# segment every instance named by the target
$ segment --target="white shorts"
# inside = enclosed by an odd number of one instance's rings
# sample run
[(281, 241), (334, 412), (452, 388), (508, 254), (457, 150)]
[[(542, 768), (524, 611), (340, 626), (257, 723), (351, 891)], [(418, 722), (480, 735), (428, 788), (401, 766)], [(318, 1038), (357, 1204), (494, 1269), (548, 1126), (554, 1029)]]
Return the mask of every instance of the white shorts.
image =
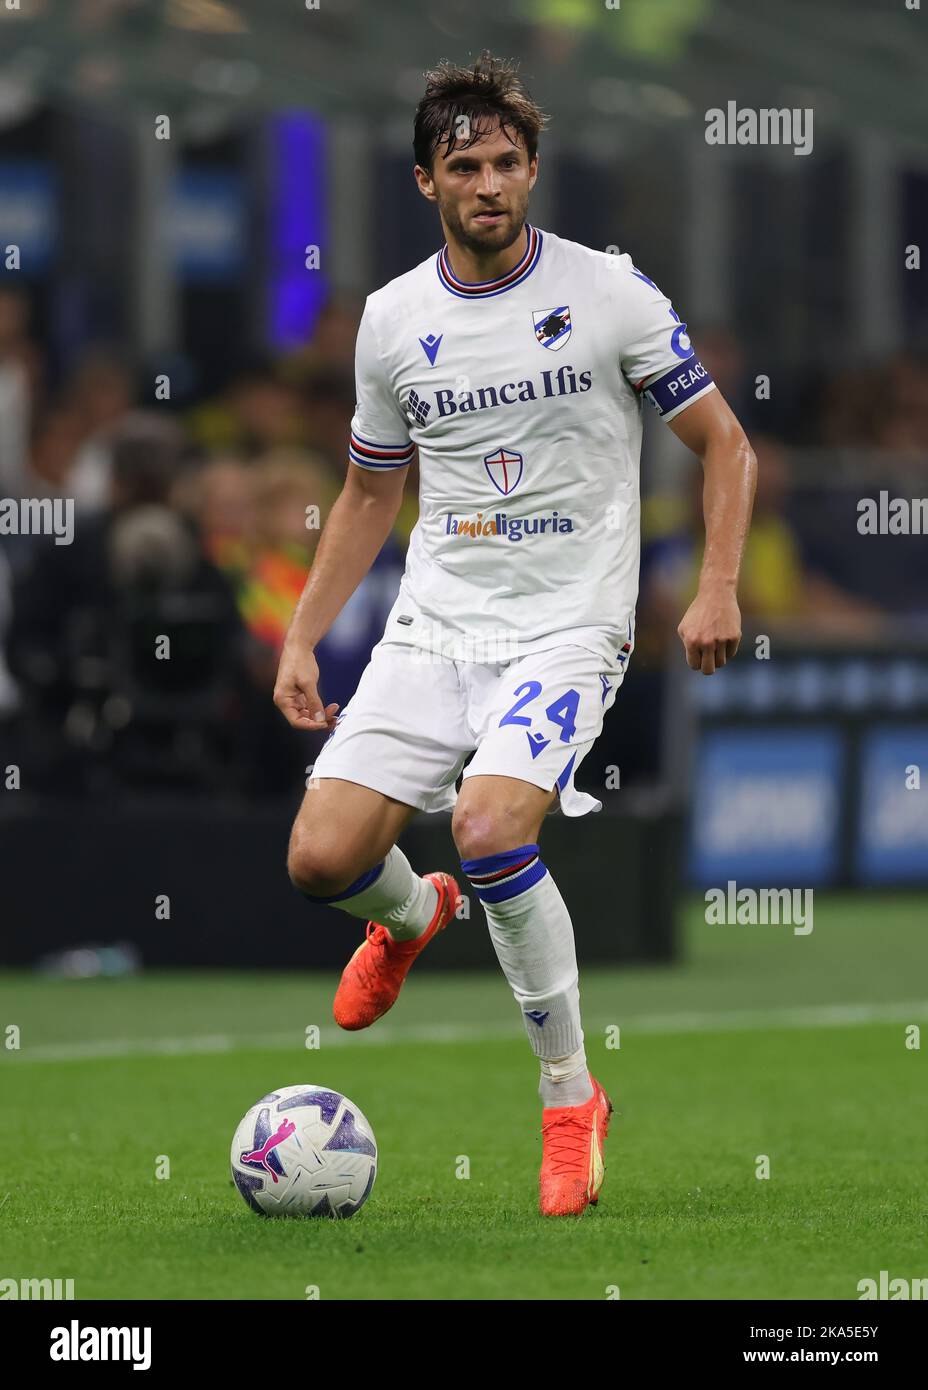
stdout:
[(601, 801), (574, 788), (575, 771), (601, 732), (605, 712), (612, 707), (629, 654), (605, 668), (601, 657), (579, 646), (566, 645), (496, 664), (452, 660), (406, 644), (382, 640), (374, 649), (356, 690), (315, 762), (312, 777), (345, 779), (368, 787), (428, 813), (454, 809), (459, 776), (507, 775), (549, 790), (558, 788), (560, 809), (566, 816), (578, 816), (603, 807)]

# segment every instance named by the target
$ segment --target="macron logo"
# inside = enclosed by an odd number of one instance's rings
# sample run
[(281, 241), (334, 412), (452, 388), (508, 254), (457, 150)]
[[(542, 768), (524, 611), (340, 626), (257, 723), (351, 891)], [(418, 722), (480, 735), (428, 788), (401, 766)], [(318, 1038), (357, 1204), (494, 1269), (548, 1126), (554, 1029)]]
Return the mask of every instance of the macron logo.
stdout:
[(527, 732), (527, 736), (531, 751), (531, 755), (533, 760), (549, 745), (550, 740), (545, 738), (540, 732), (534, 734)]
[(526, 1016), (540, 1027), (543, 1027), (544, 1023), (549, 1015), (550, 1010), (542, 1012), (537, 1010), (531, 1011), (524, 1011)]
[(430, 334), (425, 338), (419, 338), (419, 341), (428, 359), (431, 366), (434, 366), (439, 348), (442, 341), (443, 335), (438, 335)]

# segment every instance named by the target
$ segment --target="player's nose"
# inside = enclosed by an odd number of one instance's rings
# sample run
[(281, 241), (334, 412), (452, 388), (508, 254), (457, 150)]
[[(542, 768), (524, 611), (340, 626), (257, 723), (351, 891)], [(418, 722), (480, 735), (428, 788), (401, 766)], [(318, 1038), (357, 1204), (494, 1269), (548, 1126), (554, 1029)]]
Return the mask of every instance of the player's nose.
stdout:
[(477, 188), (478, 194), (494, 198), (499, 195), (501, 185), (498, 174), (492, 165), (488, 164), (482, 168)]

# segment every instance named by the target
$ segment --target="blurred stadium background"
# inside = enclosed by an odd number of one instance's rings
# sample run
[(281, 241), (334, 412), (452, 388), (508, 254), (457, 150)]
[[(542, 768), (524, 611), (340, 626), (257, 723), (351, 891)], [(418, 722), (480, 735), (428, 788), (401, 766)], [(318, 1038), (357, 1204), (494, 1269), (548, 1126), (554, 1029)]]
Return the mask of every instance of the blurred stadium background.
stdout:
[[(148, 962), (337, 964), (281, 877), (285, 828), (318, 744), (286, 728), (270, 699), (279, 646), (319, 535), (304, 524), (308, 504), (325, 516), (345, 474), (355, 328), (365, 294), (439, 246), (439, 225), (411, 180), (411, 114), (429, 64), (491, 46), (519, 58), (531, 88), (552, 116), (531, 218), (592, 246), (626, 248), (686, 313), (697, 348), (749, 430), (760, 457), (760, 490), (741, 591), (747, 634), (740, 662), (709, 682), (688, 677), (674, 631), (693, 587), (699, 556), (699, 470), (671, 434), (649, 419), (642, 468), (645, 517), (638, 644), (630, 679), (580, 782), (606, 796), (607, 814), (586, 843), (617, 842), (632, 899), (591, 948), (600, 956), (673, 955), (676, 888), (721, 879), (844, 886), (926, 882), (928, 814), (899, 776), (899, 764), (928, 766), (928, 549), (922, 536), (859, 536), (857, 500), (925, 492), (928, 425), (928, 295), (923, 274), (906, 266), (928, 214), (928, 165), (920, 86), (927, 40), (901, 5), (783, 3), (769, 13), (745, 0), (630, 0), (617, 11), (578, 0), (377, 5), (346, 0), (313, 11), (278, 0), (27, 0), (0, 13), (0, 496), (75, 499), (75, 543), (5, 534), (0, 542), (0, 747), (6, 772), (0, 826), (13, 865), (7, 959), (20, 965), (89, 933), (133, 940)], [(325, 699), (347, 702), (393, 598), (415, 509), (415, 468), (400, 526), (320, 650)], [(705, 110), (733, 99), (744, 105), (812, 107), (815, 149), (706, 145)], [(550, 823), (551, 852), (579, 894), (598, 853), (584, 855)], [(146, 927), (153, 884), (170, 871), (184, 927)], [(251, 930), (258, 903), (288, 924), (274, 938)], [(88, 888), (81, 926), (63, 908), (76, 880)], [(448, 859), (447, 835), (433, 821), (415, 834)], [(221, 871), (231, 861), (258, 890), (246, 900)], [(772, 660), (753, 660), (755, 632), (771, 637)], [(155, 636), (172, 634), (171, 661), (155, 659)], [(227, 938), (204, 925), (211, 912), (228, 920)], [(59, 874), (41, 872), (52, 836)], [(160, 116), (170, 117), (170, 139), (154, 138)]]
[[(366, 1268), (324, 1236), (337, 1296), (382, 1297), (388, 1259), (406, 1296), (594, 1296), (618, 1276), (642, 1297), (853, 1297), (856, 1278), (883, 1267), (922, 1273), (916, 1164), (925, 1095), (896, 1036), (912, 1019), (926, 1019), (928, 812), (906, 769), (928, 772), (928, 546), (921, 535), (859, 535), (858, 500), (928, 493), (928, 288), (905, 250), (924, 240), (928, 202), (924, 15), (867, 0), (623, 0), (615, 9), (581, 0), (324, 0), (316, 11), (290, 0), (24, 0), (0, 7), (0, 498), (74, 498), (75, 541), (0, 534), (0, 1027), (22, 1030), (0, 1050), (9, 1181), (0, 1228), (3, 1273), (78, 1270), (81, 1295), (250, 1296), (289, 1296), (294, 1235), (262, 1236), (219, 1180), (234, 1122), (260, 1092), (309, 1072), (357, 1097), (381, 1139), (390, 1204), (365, 1208)], [(656, 418), (646, 420), (642, 578), (637, 650), (618, 702), (578, 781), (606, 804), (582, 825), (548, 818), (544, 849), (576, 922), (590, 1054), (635, 1125), (609, 1141), (621, 1174), (597, 1218), (623, 1219), (623, 1256), (597, 1239), (536, 1259), (533, 1063), (478, 912), (434, 943), (392, 1017), (365, 1039), (341, 1038), (328, 1020), (334, 977), (357, 940), (352, 923), (297, 899), (283, 871), (287, 831), (319, 743), (289, 731), (270, 700), (279, 647), (319, 535), (304, 525), (308, 504), (326, 514), (345, 474), (355, 331), (365, 294), (439, 248), (439, 225), (412, 183), (411, 120), (425, 68), (489, 48), (520, 60), (529, 88), (551, 114), (530, 220), (595, 247), (629, 250), (687, 317), (694, 344), (756, 442), (761, 480), (741, 591), (746, 635), (739, 660), (709, 681), (687, 672), (676, 633), (699, 563), (699, 467)], [(392, 602), (415, 512), (416, 470), (396, 533), (319, 650), (324, 699), (347, 702)], [(819, 888), (814, 933), (707, 925), (700, 889), (726, 883)], [(727, 104), (814, 109), (814, 151), (706, 145), (705, 112)], [(403, 842), (417, 867), (457, 869), (447, 817), (419, 817)], [(766, 1206), (742, 1168), (774, 1135), (793, 1174)], [(481, 1157), (480, 1183), (448, 1181), (422, 1157), (448, 1144)], [(36, 1154), (28, 1122), (36, 1104), (55, 1107), (64, 1146)], [(149, 1177), (152, 1153), (176, 1154), (185, 1209)], [(307, 1066), (303, 1032), (315, 1022), (336, 1050)], [(470, 1250), (471, 1202), (479, 1202), (483, 1244)], [(625, 1052), (604, 1054), (602, 1036), (617, 1023)], [(172, 635), (171, 661), (154, 659), (160, 633)]]

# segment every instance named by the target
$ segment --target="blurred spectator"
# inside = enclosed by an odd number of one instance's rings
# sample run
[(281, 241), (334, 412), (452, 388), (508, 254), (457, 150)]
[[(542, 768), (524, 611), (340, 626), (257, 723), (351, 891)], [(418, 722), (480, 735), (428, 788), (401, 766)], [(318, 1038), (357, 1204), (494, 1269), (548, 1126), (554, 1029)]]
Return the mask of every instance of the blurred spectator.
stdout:
[[(772, 362), (767, 355), (750, 354), (734, 330), (723, 324), (700, 326), (693, 347), (750, 436), (756, 431), (774, 434), (783, 438), (794, 439), (800, 426), (798, 402), (801, 392), (786, 364)], [(760, 388), (757, 378), (765, 376), (771, 378), (772, 388), (769, 396), (758, 392)]]
[[(696, 594), (704, 544), (702, 468), (694, 467), (689, 475), (686, 504), (681, 510), (670, 498), (649, 509), (649, 519), (664, 523), (664, 531), (652, 534), (643, 547), (634, 657), (621, 697), (622, 718), (605, 723), (602, 758), (622, 768), (623, 786), (657, 777), (660, 768), (668, 661), (685, 660), (676, 629)], [(769, 633), (781, 625), (791, 624), (797, 630), (853, 639), (881, 634), (886, 614), (871, 601), (856, 598), (811, 565), (789, 516), (790, 480), (785, 450), (778, 441), (755, 433), (751, 439), (758, 458), (758, 484), (753, 517), (743, 561), (738, 595), (745, 629)]]
[(824, 382), (816, 392), (822, 401), (817, 415), (811, 407), (808, 413), (809, 421), (817, 421), (818, 429), (812, 428), (808, 432), (813, 441), (829, 447), (865, 446), (873, 441), (876, 433), (877, 415), (884, 407), (880, 392), (874, 389), (875, 375), (871, 369), (851, 369), (835, 373)]
[[(206, 550), (231, 586), (248, 638), (246, 662), (251, 681), (245, 709), (248, 745), (247, 787), (251, 793), (284, 793), (292, 791), (326, 738), (325, 733), (298, 733), (287, 726), (272, 703), (272, 695), (280, 654), (292, 613), (306, 581), (325, 521), (340, 489), (340, 482), (323, 457), (303, 451), (277, 451), (245, 464), (231, 457), (209, 463), (182, 489), (183, 505), (193, 511)], [(352, 696), (397, 593), (403, 565), (402, 552), (392, 536), (317, 648), (324, 699), (344, 706)]]
[(35, 411), (42, 385), (41, 353), (28, 335), (29, 307), (27, 297), (22, 290), (5, 285), (0, 288), (0, 495), (21, 496)]
[[(745, 549), (739, 587), (739, 601), (745, 626), (766, 629), (778, 623), (791, 622), (835, 635), (878, 633), (883, 616), (880, 607), (846, 593), (822, 574), (810, 570), (789, 516), (790, 476), (784, 447), (776, 440), (757, 434), (751, 438), (758, 460), (758, 481), (752, 522)], [(702, 503), (703, 479), (701, 470), (693, 470), (689, 516), (686, 525), (648, 546), (643, 557), (639, 628), (644, 627), (657, 653), (669, 643), (682, 617), (696, 593), (704, 541)]]
[(13, 579), (12, 570), (4, 554), (0, 550), (0, 724), (14, 712), (18, 705), (18, 695), (17, 690), (7, 666), (5, 654), (6, 638), (12, 615), (12, 597)]
[[(321, 457), (304, 453), (276, 452), (246, 467), (229, 460), (208, 465), (196, 480), (192, 496), (206, 548), (233, 587), (241, 617), (251, 638), (249, 665), (256, 683), (265, 692), (269, 707), (280, 654), (292, 613), (304, 586), (323, 527), (341, 486)], [(327, 700), (345, 704), (353, 693), (372, 648), (381, 637), (386, 616), (395, 599), (403, 566), (403, 555), (396, 538), (389, 537), (373, 566), (317, 648)]]
[(197, 521), (207, 555), (216, 566), (227, 575), (236, 587), (248, 568), (253, 540), (254, 515), (253, 498), (253, 469), (234, 457), (221, 457), (207, 463), (180, 483), (174, 492), (174, 500)]
[(710, 372), (719, 389), (725, 396), (740, 419), (748, 384), (743, 347), (732, 329), (722, 324), (700, 326), (698, 348), (700, 359)]
[(311, 338), (305, 347), (288, 354), (283, 366), (288, 380), (299, 381), (318, 369), (329, 369), (347, 374), (353, 378), (355, 342), (364, 304), (363, 298), (347, 294), (337, 294), (328, 300), (318, 315)]
[(900, 355), (888, 363), (884, 376), (885, 394), (878, 391), (879, 410), (875, 412), (874, 444), (878, 448), (916, 459), (925, 459), (928, 445), (928, 364), (910, 356)]
[(189, 416), (189, 425), (195, 440), (210, 453), (232, 453), (251, 460), (274, 448), (300, 446), (304, 441), (304, 426), (298, 389), (283, 379), (278, 369), (267, 362), (260, 362), (236, 374), (224, 392), (194, 409)]
[(853, 448), (872, 448), (916, 459), (925, 459), (928, 434), (928, 364), (908, 355), (901, 354), (884, 364), (838, 372), (826, 381), (822, 390), (819, 439), (826, 446)]
[[(29, 567), (16, 581), (9, 647), (11, 667), (22, 688), (25, 717), (56, 786), (87, 789), (87, 779), (162, 780), (212, 786), (229, 783), (228, 750), (236, 731), (221, 715), (229, 713), (241, 682), (241, 627), (230, 589), (204, 553), (199, 536), (168, 503), (172, 487), (188, 465), (186, 439), (178, 426), (158, 414), (128, 416), (114, 436), (111, 496), (105, 510), (78, 523), (72, 545), (57, 547), (43, 537), (35, 538)], [(157, 646), (166, 636), (170, 643), (168, 659), (157, 659)]]
[[(239, 578), (238, 593), (239, 610), (264, 659), (267, 689), (273, 689), (277, 665), (292, 612), (306, 582), (321, 527), (335, 495), (324, 462), (311, 456), (277, 455), (268, 457), (255, 466), (253, 481), (254, 527), (247, 568)], [(315, 513), (308, 513), (307, 508), (318, 508), (318, 524), (312, 525)]]
[(31, 444), (28, 466), (21, 484), (25, 495), (47, 496), (66, 493), (70, 495), (70, 480), (84, 433), (84, 428), (80, 413), (72, 406), (56, 405), (37, 420)]
[(310, 447), (325, 456), (335, 476), (343, 477), (347, 461), (348, 436), (355, 405), (355, 385), (353, 373), (335, 367), (319, 366), (313, 368), (302, 381), (301, 394), (304, 409), (305, 435)]
[(63, 405), (75, 413), (81, 424), (82, 438), (67, 480), (67, 492), (74, 500), (79, 512), (99, 510), (106, 506), (110, 495), (114, 429), (132, 410), (135, 394), (133, 374), (125, 362), (102, 351), (96, 351), (86, 355), (66, 385), (63, 394)]
[[(301, 393), (304, 406), (305, 436), (310, 447), (326, 459), (334, 477), (343, 480), (348, 461), (347, 449), (351, 420), (355, 406), (355, 386), (353, 369), (318, 365), (311, 368), (302, 381)], [(418, 519), (418, 460), (408, 468), (402, 503), (394, 527), (394, 534), (406, 544)]]

